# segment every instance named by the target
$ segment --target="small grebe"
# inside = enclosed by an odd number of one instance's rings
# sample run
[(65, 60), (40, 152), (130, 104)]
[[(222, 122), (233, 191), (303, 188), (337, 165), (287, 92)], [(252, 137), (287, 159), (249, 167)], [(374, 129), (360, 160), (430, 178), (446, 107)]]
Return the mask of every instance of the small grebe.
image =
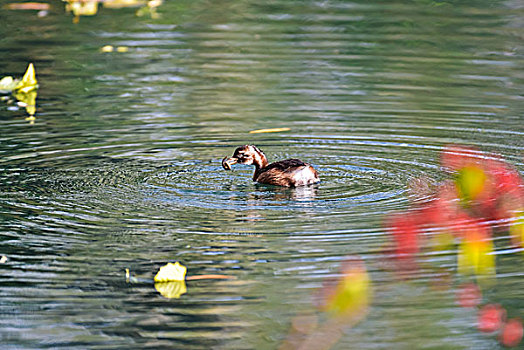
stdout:
[(245, 145), (237, 148), (232, 157), (225, 157), (222, 161), (222, 165), (225, 170), (231, 170), (231, 165), (238, 163), (240, 164), (255, 165), (255, 170), (253, 180), (260, 183), (267, 184), (290, 187), (302, 186), (320, 182), (317, 172), (312, 166), (297, 159), (289, 159), (268, 164), (268, 160), (262, 151), (253, 145)]

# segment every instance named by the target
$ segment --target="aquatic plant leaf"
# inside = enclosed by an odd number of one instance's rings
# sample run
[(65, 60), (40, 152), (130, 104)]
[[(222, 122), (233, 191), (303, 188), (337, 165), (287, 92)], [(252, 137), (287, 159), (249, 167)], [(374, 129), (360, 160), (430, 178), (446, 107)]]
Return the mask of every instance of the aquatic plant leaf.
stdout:
[(32, 63), (30, 63), (21, 81), (19, 81), (15, 88), (15, 90), (21, 93), (27, 93), (31, 91), (36, 89), (38, 87), (38, 83), (37, 81), (34, 67)]
[(114, 51), (114, 47), (111, 45), (106, 45), (101, 48), (100, 47), (100, 52), (107, 53), (113, 52)]
[(250, 134), (265, 133), (271, 133), (288, 131), (291, 129), (287, 127), (282, 127), (284, 128), (274, 128), (264, 129), (260, 129), (249, 131)]
[[(106, 53), (110, 53), (115, 51), (115, 47), (114, 47), (111, 45), (106, 45), (101, 48), (100, 47), (100, 52)], [(116, 47), (116, 52), (123, 53), (127, 52), (129, 51), (129, 47), (125, 46), (120, 46)]]
[(179, 298), (183, 294), (187, 292), (185, 281), (181, 281), (159, 282), (155, 283), (155, 288), (163, 297), (168, 298)]
[(7, 77), (3, 77), (0, 81), (0, 93), (8, 93), (14, 90), (20, 81), (20, 79), (15, 79), (11, 76), (5, 76)]
[(75, 17), (82, 16), (91, 16), (96, 15), (98, 8), (98, 1), (89, 1), (67, 0), (66, 11), (68, 12), (72, 12)]
[(155, 282), (163, 282), (180, 281), (184, 281), (187, 269), (184, 265), (182, 265), (178, 262), (174, 263), (169, 263), (161, 267), (155, 276), (154, 279)]

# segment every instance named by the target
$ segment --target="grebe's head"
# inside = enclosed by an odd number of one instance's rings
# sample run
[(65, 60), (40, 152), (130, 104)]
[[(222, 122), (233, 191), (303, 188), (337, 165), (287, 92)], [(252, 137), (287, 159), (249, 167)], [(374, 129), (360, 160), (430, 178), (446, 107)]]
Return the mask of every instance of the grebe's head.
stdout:
[(232, 157), (225, 157), (222, 161), (222, 165), (225, 170), (231, 170), (231, 165), (238, 163), (241, 164), (252, 165), (256, 165), (260, 167), (267, 165), (267, 160), (265, 156), (262, 151), (253, 145), (244, 145), (237, 148), (234, 153)]

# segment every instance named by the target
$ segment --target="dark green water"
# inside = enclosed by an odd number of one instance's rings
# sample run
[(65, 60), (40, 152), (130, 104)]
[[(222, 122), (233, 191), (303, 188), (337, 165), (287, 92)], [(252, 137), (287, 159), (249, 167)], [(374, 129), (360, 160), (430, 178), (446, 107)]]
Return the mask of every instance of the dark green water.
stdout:
[[(439, 150), (448, 143), (462, 143), (501, 154), (522, 173), (524, 169), (523, 7), (519, 1), (400, 1), (396, 2), (278, 1), (168, 1), (158, 8), (161, 18), (135, 17), (133, 9), (100, 9), (96, 17), (83, 17), (75, 25), (60, 1), (52, 1), (48, 16), (38, 17), (34, 11), (0, 10), (0, 75), (21, 76), (29, 62), (34, 62), (39, 82), (36, 121), (30, 125), (24, 109), (4, 103), (0, 104), (0, 254), (9, 258), (0, 268), (0, 341), (2, 349), (135, 349), (276, 349), (288, 333), (290, 320), (298, 311), (311, 309), (311, 295), (348, 255), (362, 256), (373, 281), (374, 297), (368, 318), (346, 332), (335, 349), (492, 349), (500, 347), (495, 339), (476, 330), (476, 311), (456, 306), (453, 288), (431, 288), (427, 283), (437, 278), (429, 272), (412, 281), (400, 281), (383, 266), (382, 250), (387, 239), (381, 223), (386, 214), (408, 207), (408, 185), (421, 176), (436, 184), (444, 178), (439, 163)], [(256, 185), (250, 181), (252, 169), (238, 166), (233, 173), (221, 170), (220, 160), (240, 144), (255, 143), (273, 160), (296, 157), (314, 164), (323, 181), (314, 187), (286, 190)], [(484, 294), (486, 301), (504, 302), (512, 316), (524, 317), (522, 257), (502, 248), (497, 251), (497, 281)], [(165, 299), (148, 283), (126, 284), (124, 269), (129, 268), (133, 275), (151, 279), (161, 265), (178, 259), (188, 267), (188, 274), (222, 274), (236, 276), (236, 281), (188, 281), (187, 293), (177, 299)], [(250, 129), (289, 127), (289, 132), (249, 134)], [(129, 52), (101, 53), (103, 45), (126, 46)], [(443, 264), (453, 270), (456, 261), (451, 257)]]

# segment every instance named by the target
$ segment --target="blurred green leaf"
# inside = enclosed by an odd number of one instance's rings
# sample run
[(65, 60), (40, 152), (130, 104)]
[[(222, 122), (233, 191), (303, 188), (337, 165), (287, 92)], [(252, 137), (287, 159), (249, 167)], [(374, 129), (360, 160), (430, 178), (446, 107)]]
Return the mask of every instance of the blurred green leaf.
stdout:
[(477, 166), (465, 166), (459, 170), (457, 175), (455, 179), (455, 182), (459, 198), (463, 201), (467, 203), (475, 199), (482, 193), (485, 188), (486, 179), (487, 177), (483, 169)]

